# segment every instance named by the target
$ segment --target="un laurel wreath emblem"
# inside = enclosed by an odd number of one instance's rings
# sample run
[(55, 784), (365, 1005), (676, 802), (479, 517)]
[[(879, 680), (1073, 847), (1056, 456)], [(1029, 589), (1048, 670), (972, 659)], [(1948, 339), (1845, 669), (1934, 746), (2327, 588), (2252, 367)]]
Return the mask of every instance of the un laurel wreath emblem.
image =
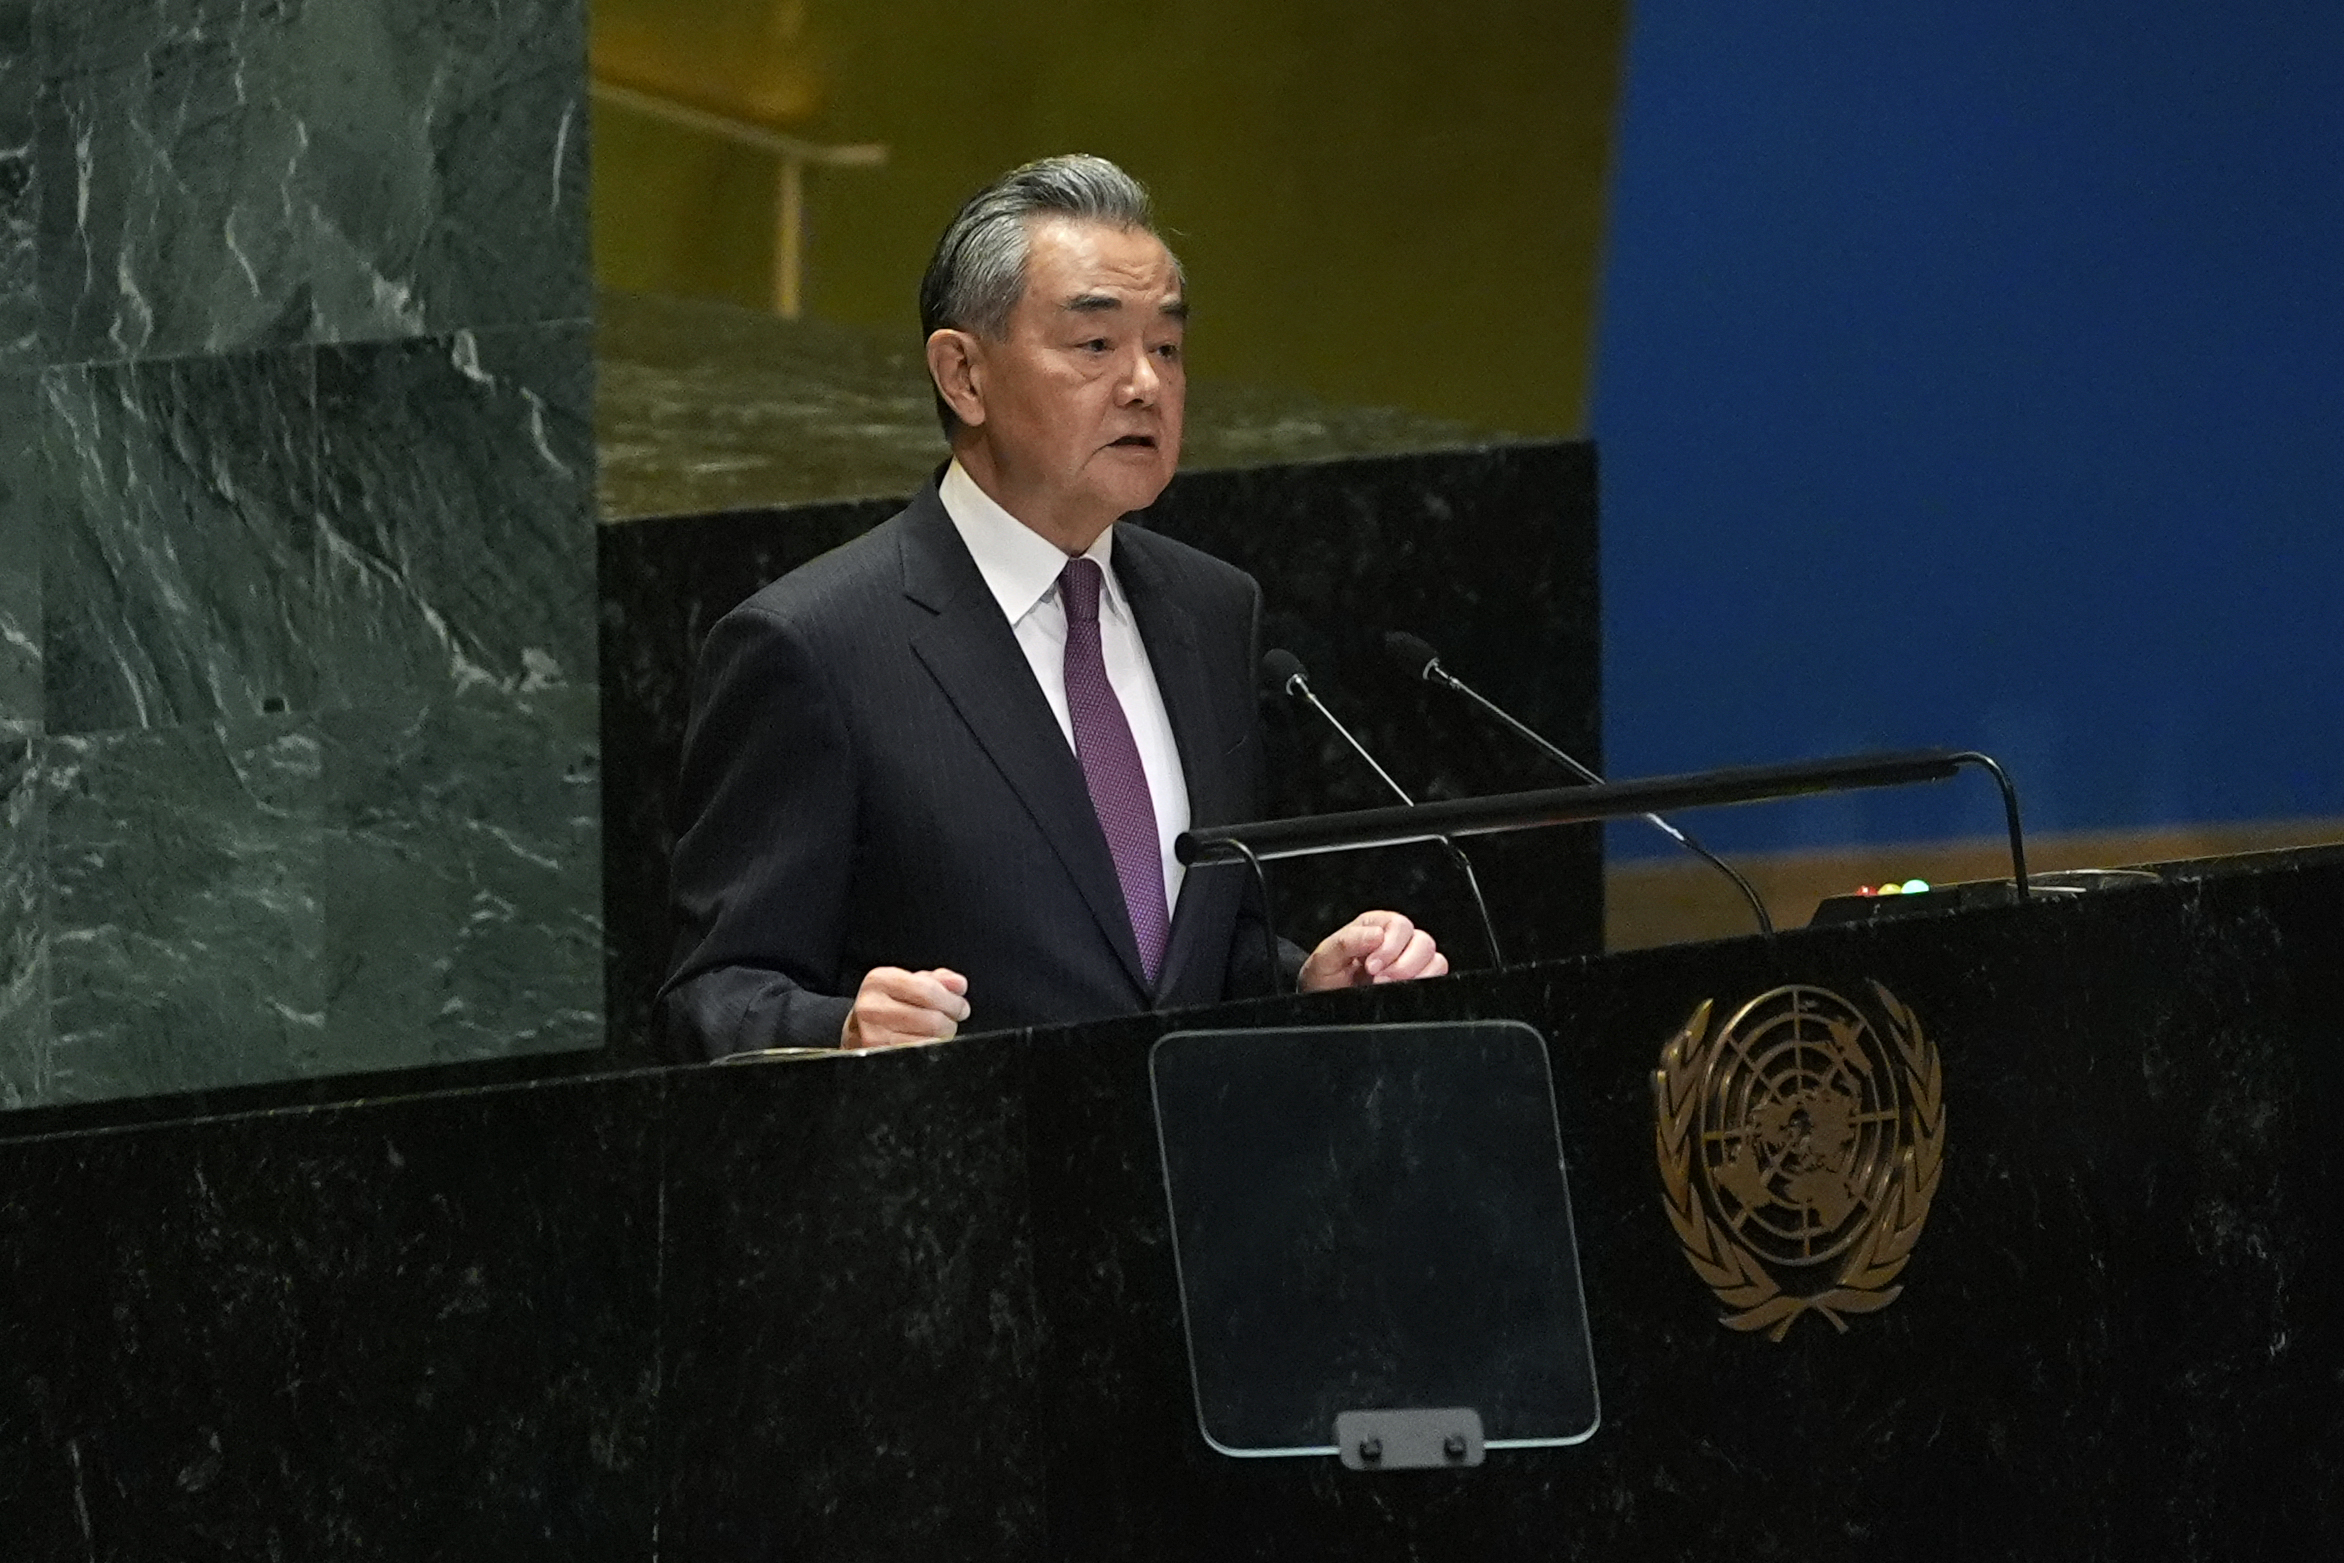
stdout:
[(1845, 1333), (1846, 1316), (1885, 1308), (1902, 1290), (1896, 1282), (1925, 1223), (1942, 1167), (1945, 1124), (1940, 1058), (1915, 1016), (1876, 981), (1874, 1014), (1819, 986), (1784, 985), (1752, 999), (1712, 1032), (1712, 1003), (1704, 1000), (1664, 1048), (1653, 1078), (1658, 1158), (1667, 1212), (1690, 1266), (1727, 1309), (1721, 1323), (1740, 1331), (1766, 1330), (1779, 1343), (1800, 1315), (1813, 1310)]

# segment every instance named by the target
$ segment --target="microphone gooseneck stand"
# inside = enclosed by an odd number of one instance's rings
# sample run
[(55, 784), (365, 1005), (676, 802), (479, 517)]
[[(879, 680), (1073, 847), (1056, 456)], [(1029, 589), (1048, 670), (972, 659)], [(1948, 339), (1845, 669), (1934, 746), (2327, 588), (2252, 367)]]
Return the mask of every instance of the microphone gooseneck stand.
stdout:
[[(1307, 703), (1344, 741), (1406, 807), (1418, 807), (1416, 800), (1398, 783), (1311, 689), (1303, 664), (1293, 653), (1282, 648), (1265, 653), (1262, 665), (1263, 678), (1283, 693)], [(1469, 856), (1447, 836), (1433, 837), (1459, 868), (1479, 916), (1492, 970), (1502, 969), (1505, 963), (1499, 938)]]
[[(1411, 676), (1463, 695), (1560, 766), (1589, 784), (1603, 784), (1604, 778), (1448, 671), (1431, 645), (1413, 634), (1393, 631), (1384, 636), (1385, 651)], [(1771, 936), (1776, 930), (1760, 895), (1741, 873), (1657, 812), (1647, 812), (1642, 819), (1728, 877), (1748, 903), (1761, 933)]]

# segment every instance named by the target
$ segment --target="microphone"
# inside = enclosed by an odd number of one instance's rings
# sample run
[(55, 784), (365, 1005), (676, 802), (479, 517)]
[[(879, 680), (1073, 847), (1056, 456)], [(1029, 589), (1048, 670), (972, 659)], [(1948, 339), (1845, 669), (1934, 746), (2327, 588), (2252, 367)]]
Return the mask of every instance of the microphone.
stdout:
[[(1282, 693), (1305, 702), (1329, 725), (1405, 806), (1416, 807), (1416, 800), (1381, 766), (1367, 749), (1317, 696), (1310, 686), (1303, 664), (1292, 652), (1279, 647), (1264, 654), (1261, 666), (1264, 679)], [(1445, 836), (1436, 839), (1460, 869), (1480, 917), (1493, 969), (1502, 969), (1505, 963), (1495, 927), (1468, 856), (1452, 840)]]
[[(1605, 779), (1448, 671), (1433, 647), (1419, 636), (1393, 630), (1382, 637), (1386, 652), (1410, 677), (1437, 684), (1463, 695), (1552, 760), (1587, 783), (1601, 784)], [(1770, 936), (1776, 931), (1762, 900), (1743, 875), (1658, 813), (1646, 813), (1644, 820), (1728, 877), (1748, 903), (1762, 933)]]

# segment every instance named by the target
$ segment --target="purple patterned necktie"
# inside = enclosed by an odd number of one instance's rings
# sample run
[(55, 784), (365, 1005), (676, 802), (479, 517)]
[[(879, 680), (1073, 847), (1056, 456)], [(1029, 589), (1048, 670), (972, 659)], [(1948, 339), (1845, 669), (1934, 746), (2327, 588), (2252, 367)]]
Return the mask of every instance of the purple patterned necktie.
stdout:
[(1099, 622), (1099, 604), (1103, 575), (1098, 563), (1085, 557), (1069, 560), (1058, 581), (1067, 623), (1064, 680), (1075, 744), (1095, 812), (1111, 852), (1149, 987), (1155, 984), (1168, 941), (1168, 919), (1160, 841), (1152, 799), (1136, 743), (1104, 668)]

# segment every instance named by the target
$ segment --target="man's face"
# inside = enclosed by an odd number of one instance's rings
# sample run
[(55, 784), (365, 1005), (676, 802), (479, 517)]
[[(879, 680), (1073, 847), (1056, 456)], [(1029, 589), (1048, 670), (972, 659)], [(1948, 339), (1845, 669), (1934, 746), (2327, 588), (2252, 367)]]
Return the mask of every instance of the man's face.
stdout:
[(982, 415), (973, 432), (1005, 493), (997, 494), (1020, 518), (1048, 535), (1099, 528), (1154, 501), (1176, 469), (1183, 429), (1185, 309), (1173, 260), (1165, 246), (1149, 232), (1056, 218), (1031, 224), (1025, 289), (1001, 340), (975, 339), (970, 368)]

